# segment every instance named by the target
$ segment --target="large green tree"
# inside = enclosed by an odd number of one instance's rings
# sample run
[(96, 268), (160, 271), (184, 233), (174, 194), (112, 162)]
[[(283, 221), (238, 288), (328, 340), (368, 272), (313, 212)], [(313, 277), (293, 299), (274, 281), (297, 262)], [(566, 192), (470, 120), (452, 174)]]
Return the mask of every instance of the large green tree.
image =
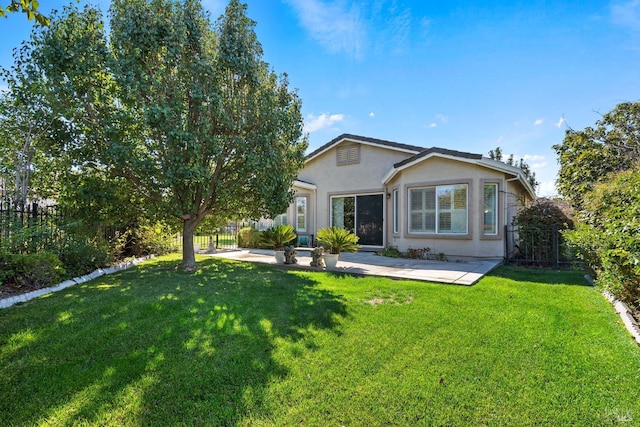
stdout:
[(582, 208), (584, 196), (591, 191), (595, 185), (607, 179), (608, 174), (633, 168), (640, 159), (640, 102), (626, 102), (618, 105), (611, 111), (603, 115), (601, 119), (596, 122), (595, 127), (587, 127), (583, 130), (567, 129), (563, 142), (554, 146), (560, 166), (557, 182), (558, 192), (570, 201), (578, 208)]
[(111, 32), (108, 44), (98, 12), (89, 6), (82, 13), (69, 7), (60, 20), (54, 20), (40, 40), (41, 62), (62, 114), (72, 125), (75, 135), (66, 150), (74, 152), (76, 168), (99, 168), (113, 177), (126, 179), (136, 194), (152, 202), (159, 213), (179, 218), (183, 226), (183, 268), (192, 269), (196, 267), (193, 247), (193, 232), (206, 215), (256, 217), (281, 212), (292, 199), (290, 187), (303, 163), (306, 140), (302, 134), (301, 102), (295, 92), (289, 90), (286, 76), (277, 76), (262, 59), (262, 49), (253, 30), (255, 23), (246, 16), (246, 6), (235, 0), (231, 0), (224, 14), (213, 28), (199, 1), (141, 0), (114, 0), (111, 9)]
[(0, 68), (0, 73), (8, 88), (0, 94), (0, 175), (4, 182), (3, 186), (7, 196), (16, 203), (24, 205), (29, 200), (41, 195), (42, 185), (33, 185), (34, 173), (37, 177), (36, 183), (42, 183), (46, 174), (52, 170), (52, 165), (57, 159), (47, 153), (46, 148), (50, 140), (62, 137), (66, 126), (53, 112), (47, 101), (46, 90), (40, 71), (32, 59), (33, 45), (30, 41), (25, 41), (20, 48), (14, 49), (14, 65), (8, 69)]

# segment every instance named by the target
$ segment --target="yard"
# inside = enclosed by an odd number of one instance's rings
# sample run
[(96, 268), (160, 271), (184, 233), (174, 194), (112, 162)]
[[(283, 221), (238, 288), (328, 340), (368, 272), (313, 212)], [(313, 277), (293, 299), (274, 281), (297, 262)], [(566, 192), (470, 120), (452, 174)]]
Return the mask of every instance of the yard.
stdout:
[(295, 271), (200, 257), (200, 269), (192, 275), (174, 270), (178, 257), (173, 255), (148, 261), (137, 268), (101, 278), (0, 312), (0, 425), (8, 425), (438, 425), (596, 425), (640, 423), (640, 351), (624, 329), (609, 303), (576, 272), (555, 272), (502, 268), (472, 287), (467, 287)]

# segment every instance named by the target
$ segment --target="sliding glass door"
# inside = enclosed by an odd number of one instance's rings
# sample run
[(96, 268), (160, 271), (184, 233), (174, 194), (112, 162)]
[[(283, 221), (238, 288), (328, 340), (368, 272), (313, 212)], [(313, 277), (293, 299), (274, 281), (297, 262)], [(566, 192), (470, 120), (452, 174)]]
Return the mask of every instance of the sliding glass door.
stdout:
[(331, 198), (331, 226), (342, 227), (352, 231), (360, 237), (359, 244), (367, 246), (383, 246), (383, 194), (373, 194), (371, 195), (337, 196)]

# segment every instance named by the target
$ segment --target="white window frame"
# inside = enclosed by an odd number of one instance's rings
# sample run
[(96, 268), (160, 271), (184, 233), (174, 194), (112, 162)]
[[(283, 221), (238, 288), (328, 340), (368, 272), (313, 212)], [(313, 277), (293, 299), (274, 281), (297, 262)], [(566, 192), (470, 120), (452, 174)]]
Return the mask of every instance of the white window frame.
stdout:
[[(499, 187), (498, 183), (492, 182), (485, 182), (482, 187), (482, 213), (483, 211), (482, 220), (482, 232), (484, 236), (497, 236), (499, 229), (499, 223), (498, 219), (499, 209), (498, 197), (499, 193)], [(487, 187), (494, 187), (494, 195), (493, 206), (487, 206), (486, 201), (486, 191)], [(493, 218), (492, 225), (495, 230), (487, 232), (487, 216), (493, 211)]]
[[(469, 234), (469, 183), (454, 183), (452, 184), (436, 185), (408, 188), (408, 212), (407, 225), (409, 234), (425, 234), (438, 235), (461, 236)], [(464, 228), (459, 231), (452, 231), (450, 230), (442, 231), (441, 226), (441, 216), (448, 213), (451, 217), (451, 227), (462, 209), (455, 209), (455, 198), (456, 190), (463, 188), (465, 189)], [(414, 199), (416, 192), (422, 192), (421, 207), (412, 210), (412, 200)], [(413, 227), (412, 220), (415, 214), (422, 215), (422, 228)], [(434, 229), (426, 229), (427, 215), (434, 215)], [(452, 196), (448, 205), (441, 204), (447, 190), (452, 191)], [(432, 207), (427, 208), (427, 197), (425, 197), (427, 191), (433, 194), (434, 200), (430, 199)]]
[(393, 201), (393, 233), (398, 235), (399, 231), (399, 226), (400, 222), (399, 215), (399, 191), (395, 188), (392, 193)]
[[(308, 200), (306, 196), (298, 196), (296, 198), (295, 215), (295, 219), (296, 231), (301, 232), (307, 232), (308, 226), (308, 214), (307, 216), (308, 208)], [(300, 227), (300, 221), (301, 217), (303, 225), (304, 226)], [(303, 212), (299, 212), (301, 207), (303, 208)]]

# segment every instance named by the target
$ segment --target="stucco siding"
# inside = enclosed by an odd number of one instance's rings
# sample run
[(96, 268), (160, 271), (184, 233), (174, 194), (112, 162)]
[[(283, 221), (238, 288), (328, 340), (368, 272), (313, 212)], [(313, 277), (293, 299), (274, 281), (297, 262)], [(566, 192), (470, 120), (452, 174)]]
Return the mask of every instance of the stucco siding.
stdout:
[[(448, 257), (476, 257), (496, 258), (505, 256), (504, 226), (510, 224), (520, 208), (531, 199), (531, 189), (523, 185), (515, 168), (471, 154), (441, 149), (428, 149), (414, 156), (408, 149), (371, 143), (371, 140), (356, 141), (348, 138), (334, 145), (328, 144), (326, 152), (317, 149), (298, 176), (300, 186), (293, 186), (296, 195), (307, 199), (307, 234), (315, 235), (318, 229), (331, 225), (331, 199), (337, 196), (355, 196), (356, 206), (368, 206), (365, 201), (359, 205), (359, 200), (381, 200), (376, 198), (357, 196), (380, 195), (383, 205), (383, 246), (395, 246), (400, 250), (429, 248), (433, 254), (441, 253)], [(436, 231), (425, 223), (433, 224), (434, 211), (424, 205), (414, 211), (414, 215), (423, 215), (423, 225), (411, 231), (409, 225), (410, 212), (409, 195), (412, 190), (415, 198), (421, 190), (426, 201), (435, 196), (430, 187), (457, 185), (466, 185), (466, 228), (462, 226), (464, 219), (464, 208), (455, 206), (450, 195), (450, 213), (438, 210), (438, 217), (448, 222)], [(487, 212), (495, 212), (485, 217), (485, 184), (490, 184), (488, 200), (497, 200), (496, 204), (489, 202)], [(297, 220), (295, 202), (287, 212), (292, 224)], [(394, 215), (394, 191), (397, 191), (397, 222)], [(462, 191), (460, 186), (456, 189), (440, 188), (444, 193)], [(344, 150), (349, 147), (358, 149)]]
[[(439, 157), (433, 157), (399, 173), (388, 185), (391, 192), (396, 188), (399, 192), (399, 233), (393, 233), (393, 217), (387, 221), (388, 244), (395, 246), (402, 251), (406, 251), (410, 248), (430, 248), (432, 253), (443, 253), (448, 256), (472, 257), (502, 257), (504, 253), (502, 237), (502, 229), (508, 214), (505, 210), (507, 203), (503, 189), (507, 188), (504, 173), (476, 165), (468, 162)], [(409, 193), (411, 189), (449, 184), (467, 184), (467, 233), (462, 235), (452, 234), (428, 234), (410, 233), (409, 228)], [(483, 232), (483, 190), (485, 182), (498, 184), (498, 234), (494, 236), (486, 236)], [(393, 197), (388, 202), (388, 212), (393, 213)]]
[(306, 164), (304, 168), (299, 175), (299, 179), (318, 185), (315, 193), (317, 213), (316, 228), (331, 226), (330, 211), (330, 202), (331, 196), (342, 195), (355, 195), (384, 193), (385, 188), (382, 184), (383, 177), (392, 168), (394, 164), (410, 156), (410, 154), (360, 143), (360, 163), (338, 166), (336, 150), (342, 147), (355, 144), (356, 142), (344, 141)]

